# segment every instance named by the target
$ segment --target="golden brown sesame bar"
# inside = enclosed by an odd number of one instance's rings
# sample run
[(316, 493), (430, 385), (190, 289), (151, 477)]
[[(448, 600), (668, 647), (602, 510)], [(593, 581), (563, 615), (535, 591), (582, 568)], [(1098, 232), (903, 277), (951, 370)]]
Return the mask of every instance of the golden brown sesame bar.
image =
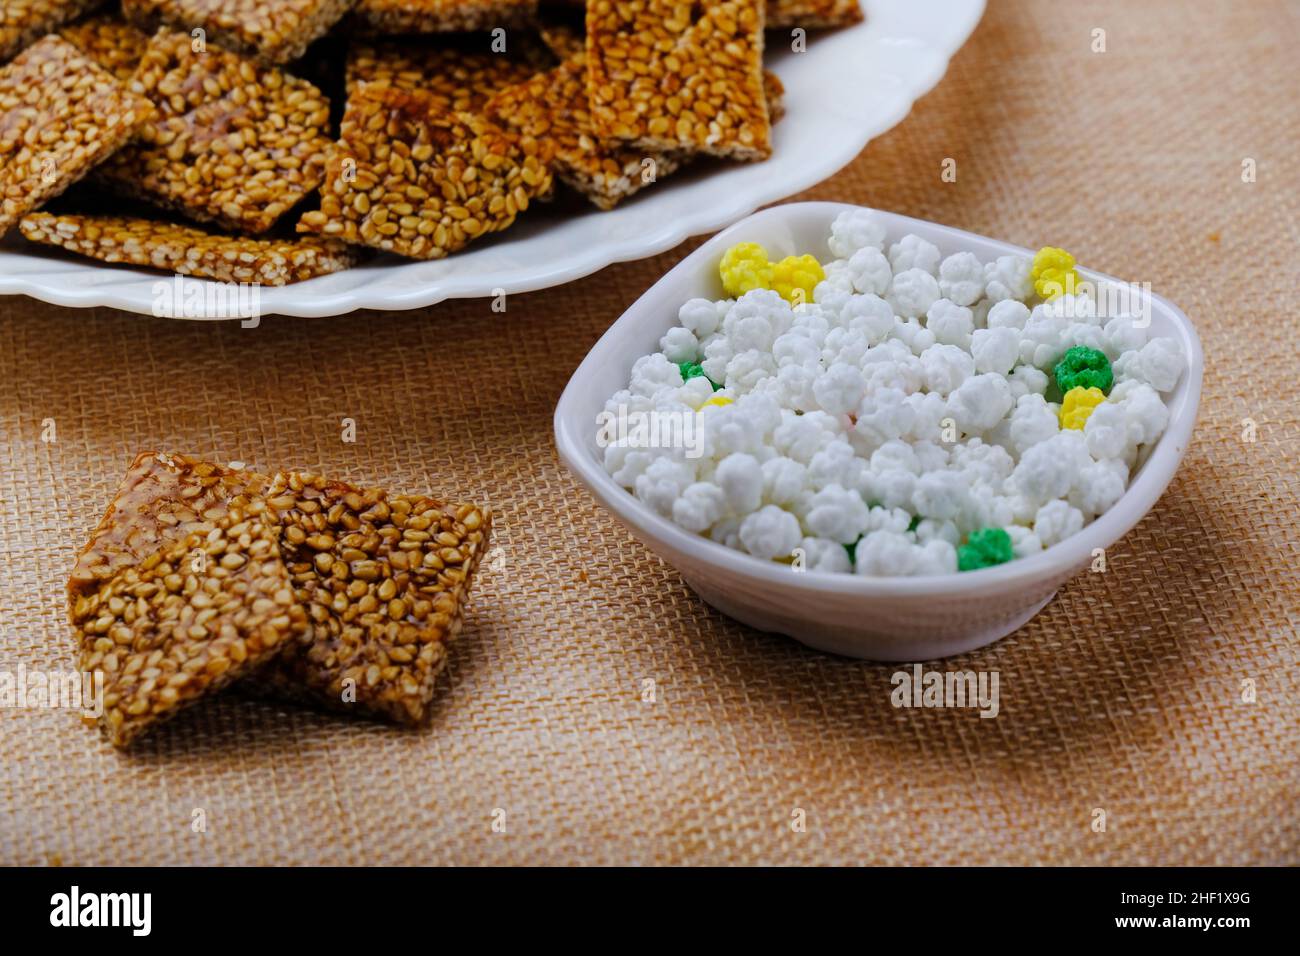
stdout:
[[(585, 54), (579, 51), (554, 68), (497, 94), (486, 106), (487, 117), (525, 136), (546, 141), (554, 153), (551, 163), (554, 174), (601, 209), (611, 209), (620, 201), (675, 170), (695, 157), (690, 150), (649, 151), (597, 137), (591, 122), (587, 98)], [(765, 72), (765, 89), (774, 118), (781, 112), (782, 84), (775, 74)]]
[(845, 26), (859, 22), (864, 18), (860, 0), (767, 0), (766, 20), (768, 28), (781, 29), (796, 27), (812, 28)]
[(86, 18), (61, 30), (60, 35), (79, 49), (99, 65), (123, 82), (129, 81), (149, 41), (149, 35), (114, 15), (105, 13)]
[(126, 263), (225, 282), (250, 282), (278, 286), (340, 271), (354, 265), (360, 257), (356, 248), (340, 242), (312, 237), (289, 239), (259, 239), (212, 234), (193, 227), (138, 218), (34, 213), (23, 217), (19, 227), (25, 238), (107, 262)]
[(358, 0), (351, 20), (360, 31), (371, 35), (388, 34), (409, 34), (485, 30), (527, 25), (535, 19), (538, 0)]
[(138, 563), (197, 529), (205, 530), (233, 505), (255, 511), (254, 500), (269, 481), (267, 477), (184, 456), (146, 451), (135, 456), (105, 513), (78, 557), (68, 583), (69, 613), (75, 619), (80, 616), (78, 602), (112, 576)]
[(118, 192), (168, 207), (200, 221), (212, 221), (249, 234), (264, 232), (282, 215), (320, 184), (331, 142), (324, 133), (328, 123), (328, 101), (314, 85), (213, 46), (195, 52), (189, 36), (162, 30), (153, 37), (130, 84), (131, 90), (152, 99), (161, 115), (104, 166), (100, 174)]
[(493, 53), (490, 34), (465, 34), (395, 38), (352, 44), (347, 57), (346, 84), (349, 95), (362, 84), (382, 84), (408, 92), (419, 92), (429, 96), (434, 104), (445, 110), (478, 112), (492, 95), (503, 88), (523, 81), (554, 62), (545, 51), (528, 33), (517, 31), (506, 38), (506, 50)]
[(103, 711), (97, 723), (114, 746), (125, 747), (141, 734), (200, 699), (257, 670), (281, 652), (306, 628), (307, 614), (296, 602), (286, 566), (280, 557), (279, 528), (262, 513), (247, 512), (232, 506), (207, 529), (197, 529), (140, 562), (120, 570), (80, 601), (72, 621), (79, 634), (81, 670), (104, 675)]
[(7, 61), (33, 42), (67, 22), (103, 4), (105, 0), (5, 0), (0, 5), (0, 63)]
[(354, 0), (123, 0), (123, 13), (131, 21), (150, 32), (164, 25), (190, 35), (196, 27), (206, 31), (206, 41), (270, 65), (278, 65), (300, 57), (312, 41), (324, 35), (353, 5)]
[(330, 160), (319, 210), (303, 214), (297, 229), (422, 259), (437, 259), (466, 245), (478, 236), (507, 228), (533, 199), (550, 191), (553, 179), (538, 144), (526, 140), (517, 142), (499, 128), (470, 113), (443, 111), (419, 94), (405, 93), (391, 88), (363, 85), (348, 101), (342, 124), (342, 139)]
[(648, 152), (617, 141), (599, 140), (594, 133), (588, 108), (585, 55), (580, 52), (553, 69), (500, 92), (487, 104), (486, 116), (523, 136), (546, 141), (554, 154), (550, 162), (555, 175), (602, 209), (612, 209), (618, 202), (662, 176), (668, 175), (691, 157), (689, 151)]
[(288, 472), (275, 475), (266, 498), (283, 523), (281, 544), (297, 601), (308, 609), (309, 627), (281, 661), (256, 676), (258, 688), (293, 698), (307, 697), (326, 706), (417, 725), (425, 718), (437, 676), (446, 662), (447, 644), (457, 636), (474, 571), (487, 546), (491, 515), (474, 504), (448, 505), (423, 496), (390, 495), (312, 476)]
[(763, 48), (763, 0), (725, 0), (693, 5), (666, 0), (589, 0), (586, 16), (588, 85), (593, 124), (601, 138), (622, 139), (647, 149), (667, 150), (680, 148), (743, 160), (764, 159), (770, 154), (770, 121), (763, 90), (761, 59)]
[(58, 195), (117, 150), (155, 113), (149, 102), (128, 92), (120, 83), (67, 42), (53, 35), (34, 44), (0, 70), (0, 236), (24, 214)]

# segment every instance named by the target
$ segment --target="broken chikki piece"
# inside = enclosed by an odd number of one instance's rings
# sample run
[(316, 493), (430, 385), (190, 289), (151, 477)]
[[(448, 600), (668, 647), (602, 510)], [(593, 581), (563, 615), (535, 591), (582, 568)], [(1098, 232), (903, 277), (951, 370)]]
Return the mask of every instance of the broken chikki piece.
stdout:
[(175, 273), (226, 282), (249, 282), (272, 286), (279, 286), (347, 269), (359, 260), (358, 249), (341, 242), (313, 237), (262, 239), (213, 234), (194, 227), (139, 218), (32, 213), (21, 219), (20, 230), (27, 239), (104, 261), (149, 267)]
[(0, 63), (7, 61), (36, 40), (57, 29), (63, 24), (103, 4), (105, 0), (5, 0), (0, 5)]
[(149, 35), (114, 15), (104, 13), (88, 17), (61, 30), (60, 35), (79, 49), (101, 67), (111, 73), (124, 83), (130, 80), (149, 42)]
[[(612, 209), (619, 202), (692, 160), (696, 155), (688, 149), (656, 151), (637, 148), (621, 141), (600, 139), (595, 133), (589, 112), (586, 79), (585, 54), (579, 51), (554, 68), (499, 93), (486, 105), (488, 118), (525, 136), (546, 141), (552, 150), (551, 166), (555, 175), (603, 210)], [(773, 119), (780, 114), (783, 88), (777, 75), (765, 72), (764, 87)]]
[(287, 471), (274, 477), (266, 499), (283, 523), (281, 544), (297, 602), (307, 608), (309, 627), (281, 660), (257, 675), (255, 685), (282, 696), (307, 697), (331, 708), (355, 711), (416, 725), (425, 718), (436, 678), (446, 662), (447, 644), (457, 636), (474, 571), (488, 545), (490, 513), (472, 504), (448, 505), (423, 496), (390, 495)]
[(141, 734), (192, 703), (257, 670), (281, 652), (304, 630), (308, 616), (295, 600), (286, 566), (280, 556), (279, 527), (265, 516), (232, 506), (206, 529), (196, 529), (136, 564), (120, 569), (79, 602), (72, 617), (80, 639), (80, 666), (83, 672), (104, 674), (103, 710), (98, 725), (115, 747), (126, 747)]
[(797, 27), (816, 28), (845, 26), (860, 22), (864, 18), (860, 0), (767, 0), (766, 25), (769, 29), (781, 29)]
[(423, 93), (442, 109), (478, 113), (490, 97), (498, 91), (527, 79), (553, 62), (542, 47), (522, 31), (517, 35), (508, 36), (505, 51), (494, 52), (489, 34), (389, 38), (352, 44), (347, 56), (346, 85), (349, 96), (363, 84), (387, 85), (402, 91)]
[(297, 229), (420, 259), (441, 258), (479, 236), (507, 228), (532, 200), (551, 191), (552, 176), (537, 142), (519, 141), (475, 114), (442, 110), (419, 93), (406, 93), (389, 87), (364, 85), (349, 97), (341, 128), (342, 137), (329, 162), (319, 210), (303, 214)]
[(506, 28), (529, 24), (536, 18), (537, 0), (357, 0), (352, 19), (361, 31), (371, 35), (388, 34), (392, 35), (487, 30), (499, 27)]
[(46, 36), (0, 69), (0, 236), (22, 216), (65, 190), (113, 153), (154, 115), (151, 103), (131, 93), (75, 47), (56, 36)]
[(312, 84), (213, 46), (195, 51), (190, 36), (161, 30), (152, 39), (130, 84), (131, 90), (154, 101), (160, 117), (142, 128), (136, 139), (105, 164), (99, 174), (119, 192), (176, 210), (191, 218), (250, 233), (265, 232), (283, 214), (320, 184), (332, 142), (326, 135), (329, 109), (325, 96)]
[(691, 5), (669, 0), (589, 0), (586, 18), (587, 77), (593, 125), (599, 137), (625, 140), (646, 150), (686, 149), (741, 160), (765, 159), (770, 153), (770, 119), (764, 95), (761, 59), (763, 50), (763, 0), (731, 0)]
[(269, 65), (282, 64), (301, 56), (311, 42), (322, 36), (347, 13), (355, 0), (123, 0), (123, 14), (132, 22), (151, 32), (162, 25), (187, 34), (198, 28), (206, 32), (206, 40), (224, 49), (239, 53)]

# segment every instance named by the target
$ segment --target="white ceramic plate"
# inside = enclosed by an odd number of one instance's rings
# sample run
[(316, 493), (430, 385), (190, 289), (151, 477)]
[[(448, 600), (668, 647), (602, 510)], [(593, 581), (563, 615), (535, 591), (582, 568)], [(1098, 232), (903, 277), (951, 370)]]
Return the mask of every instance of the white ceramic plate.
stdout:
[[(358, 309), (411, 309), (445, 300), (538, 290), (580, 278), (613, 263), (646, 257), (674, 247), (688, 237), (718, 230), (763, 206), (812, 186), (845, 166), (874, 138), (902, 121), (916, 100), (941, 80), (949, 60), (979, 22), (985, 0), (862, 0), (867, 20), (853, 28), (809, 33), (806, 52), (797, 54), (777, 46), (772, 34), (765, 62), (786, 84), (786, 116), (774, 127), (774, 151), (769, 161), (751, 164), (703, 163), (670, 177), (609, 213), (574, 207), (562, 217), (543, 208), (528, 211), (509, 231), (441, 261), (417, 262), (386, 256), (349, 271), (285, 287), (260, 289), (261, 313), (312, 317), (341, 314)], [(15, 232), (0, 242), (0, 294), (25, 294), (54, 304), (77, 307), (104, 306), (150, 314), (160, 274), (98, 263), (26, 244)]]
[[(680, 304), (693, 297), (718, 298), (717, 264), (725, 248), (742, 241), (761, 242), (773, 257), (809, 253), (826, 262), (829, 227), (838, 212), (855, 207), (833, 203), (793, 203), (764, 210), (713, 237), (664, 276), (610, 327), (573, 375), (558, 404), (554, 418), (557, 446), (562, 461), (597, 500), (642, 542), (675, 568), (703, 599), (726, 614), (762, 630), (788, 634), (815, 648), (845, 655), (884, 661), (920, 661), (961, 653), (989, 643), (1019, 628), (1046, 604), (1060, 585), (1091, 563), (1095, 548), (1109, 548), (1151, 509), (1172, 478), (1187, 447), (1197, 413), (1204, 362), (1198, 337), (1187, 317), (1172, 303), (1152, 294), (1150, 336), (1174, 337), (1187, 359), (1187, 368), (1173, 392), (1164, 396), (1171, 415), (1166, 431), (1150, 450), (1119, 502), (1080, 532), (1036, 555), (982, 570), (948, 575), (894, 578), (793, 571), (789, 566), (765, 561), (681, 529), (617, 484), (604, 468), (602, 450), (596, 445), (597, 418), (609, 396), (626, 386), (635, 359), (657, 350), (660, 337), (676, 323)], [(985, 262), (1007, 253), (1032, 255), (1031, 251), (957, 229), (889, 213), (881, 213), (891, 243), (912, 232), (937, 245), (944, 256), (968, 250)], [(1080, 275), (1095, 282), (1108, 278), (1081, 268)]]

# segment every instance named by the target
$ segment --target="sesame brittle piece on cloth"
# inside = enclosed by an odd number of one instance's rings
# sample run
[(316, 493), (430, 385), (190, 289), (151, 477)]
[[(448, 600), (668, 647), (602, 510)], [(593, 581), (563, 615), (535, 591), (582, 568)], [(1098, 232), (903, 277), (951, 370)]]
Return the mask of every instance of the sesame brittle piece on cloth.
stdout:
[(326, 706), (413, 725), (425, 720), (438, 674), (446, 663), (447, 644), (458, 635), (473, 575), (487, 547), (491, 521), (489, 512), (473, 504), (449, 505), (424, 496), (394, 495), (291, 472), (276, 474), (266, 496), (283, 523), (281, 542), (298, 603), (308, 608), (309, 628), (281, 661), (257, 675), (255, 686), (282, 697), (307, 698)]
[(162, 30), (153, 37), (130, 84), (131, 90), (154, 101), (161, 115), (96, 173), (118, 192), (175, 210), (191, 218), (254, 234), (263, 232), (320, 184), (332, 142), (326, 134), (329, 110), (327, 98), (310, 83), (215, 47), (194, 51), (190, 36)]
[(506, 229), (532, 200), (550, 193), (553, 179), (539, 143), (517, 139), (474, 114), (442, 110), (421, 94), (407, 93), (387, 87), (364, 85), (349, 98), (342, 123), (342, 139), (331, 155), (319, 210), (303, 214), (297, 229), (420, 259), (437, 259), (465, 246), (477, 236)]
[(30, 44), (75, 18), (103, 4), (105, 0), (5, 0), (0, 5), (0, 63), (9, 60)]
[[(546, 142), (552, 153), (551, 165), (555, 175), (598, 207), (606, 210), (695, 158), (691, 150), (647, 151), (617, 140), (605, 140), (597, 136), (591, 120), (587, 97), (585, 53), (578, 51), (556, 67), (495, 95), (485, 108), (488, 118), (526, 137)], [(771, 114), (776, 118), (781, 112), (782, 83), (776, 75), (765, 71), (764, 88)]]
[(537, 12), (538, 0), (358, 0), (351, 20), (361, 32), (372, 35), (403, 35), (429, 33), (485, 30), (528, 25), (534, 21)]
[(149, 35), (131, 24), (112, 14), (104, 13), (88, 17), (62, 29), (59, 34), (103, 68), (125, 83), (130, 80), (149, 42)]
[(204, 30), (208, 41), (224, 49), (235, 51), (269, 65), (283, 64), (301, 56), (312, 41), (322, 36), (349, 11), (355, 0), (123, 0), (123, 14), (133, 22), (150, 32), (163, 25), (188, 34), (196, 29)]
[(70, 44), (56, 36), (46, 36), (0, 69), (0, 235), (22, 216), (61, 193), (121, 147), (154, 113), (149, 101), (131, 93), (112, 76)]
[(726, 0), (696, 5), (663, 0), (590, 0), (586, 14), (588, 86), (593, 124), (599, 137), (625, 140), (642, 148), (658, 150), (683, 149), (742, 160), (761, 160), (770, 154), (770, 119), (763, 88), (763, 0)]
[(495, 52), (490, 34), (460, 34), (423, 37), (401, 37), (357, 42), (350, 46), (347, 59), (346, 85), (349, 96), (362, 85), (386, 85), (401, 91), (423, 93), (442, 109), (478, 113), (490, 97), (500, 90), (525, 80), (554, 63), (544, 47), (523, 32), (507, 37), (505, 51)]
[(74, 619), (82, 615), (77, 603), (118, 572), (142, 562), (152, 554), (196, 530), (205, 530), (233, 506), (249, 511), (258, 510), (255, 500), (270, 479), (252, 472), (222, 466), (187, 456), (146, 451), (135, 456), (105, 513), (78, 556), (68, 584), (69, 612)]
[(782, 29), (798, 27), (815, 28), (842, 27), (863, 21), (863, 13), (860, 0), (767, 0), (766, 15), (766, 26), (770, 29)]
[(360, 260), (359, 249), (341, 242), (313, 237), (265, 239), (213, 234), (194, 227), (139, 218), (111, 216), (56, 215), (35, 212), (22, 218), (19, 229), (28, 240), (58, 247), (74, 253), (112, 263), (125, 263), (225, 282), (252, 282), (270, 286), (279, 286), (347, 269)]
[(306, 611), (295, 603), (288, 572), (280, 556), (279, 527), (266, 516), (231, 506), (205, 530), (196, 529), (141, 561), (118, 570), (79, 602), (72, 619), (79, 635), (81, 671), (104, 674), (103, 711), (97, 722), (114, 747), (126, 747), (141, 734), (194, 702), (259, 669), (286, 648), (306, 628)]

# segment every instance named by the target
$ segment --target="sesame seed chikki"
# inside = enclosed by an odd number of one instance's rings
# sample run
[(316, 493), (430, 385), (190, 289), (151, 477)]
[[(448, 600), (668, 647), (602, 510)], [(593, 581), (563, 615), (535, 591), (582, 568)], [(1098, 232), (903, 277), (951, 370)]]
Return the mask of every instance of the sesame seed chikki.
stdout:
[[(487, 545), (492, 520), (487, 510), (472, 504), (446, 504), (424, 496), (393, 495), (290, 471), (271, 477), (182, 456), (145, 452), (134, 459), (109, 508), (77, 560), (68, 584), (69, 618), (92, 650), (117, 653), (112, 644), (97, 643), (119, 623), (135, 627), (132, 647), (158, 649), (145, 621), (157, 621), (141, 608), (127, 615), (124, 591), (159, 580), (174, 594), (179, 562), (192, 556), (197, 542), (215, 541), (214, 534), (244, 540), (228, 527), (246, 520), (274, 530), (276, 564), (263, 567), (267, 581), (247, 583), (289, 610), (292, 627), (280, 657), (251, 675), (248, 667), (238, 669), (248, 690), (410, 724), (423, 720), (450, 641), (458, 635), (473, 575)], [(161, 563), (169, 566), (160, 577), (151, 571)], [(271, 610), (264, 604), (253, 604), (254, 612)]]
[(478, 113), (490, 97), (505, 87), (522, 82), (554, 62), (545, 49), (528, 35), (521, 32), (509, 37), (506, 52), (492, 52), (489, 34), (461, 34), (394, 38), (356, 43), (349, 48), (346, 71), (346, 85), (349, 95), (363, 84), (387, 85), (402, 91), (423, 93), (443, 109)]
[(580, 52), (553, 69), (500, 92), (487, 104), (486, 116), (525, 137), (547, 141), (553, 148), (551, 163), (554, 174), (601, 209), (610, 209), (648, 183), (647, 170), (651, 170), (655, 179), (669, 174), (691, 158), (689, 151), (679, 150), (650, 153), (622, 142), (597, 139), (592, 127), (587, 98), (585, 55)]
[(487, 30), (499, 27), (507, 28), (529, 24), (536, 18), (537, 0), (357, 0), (352, 19), (361, 31), (372, 35), (387, 34), (415, 34), (445, 32)]
[(860, 22), (864, 18), (860, 0), (767, 0), (766, 15), (766, 26), (771, 29), (782, 29), (795, 27), (816, 28), (845, 26)]
[(488, 544), (490, 513), (472, 504), (448, 505), (423, 496), (395, 495), (288, 471), (274, 476), (267, 501), (284, 522), (281, 541), (297, 601), (306, 607), (310, 623), (299, 642), (280, 662), (258, 675), (255, 685), (289, 698), (307, 696), (323, 705), (416, 725), (424, 719), (438, 673), (446, 663), (447, 644), (458, 635), (473, 574)]
[[(554, 151), (551, 163), (554, 174), (601, 209), (609, 210), (621, 201), (691, 161), (696, 156), (691, 150), (647, 151), (616, 140), (603, 140), (595, 135), (588, 106), (585, 54), (579, 51), (555, 68), (500, 92), (486, 106), (488, 118), (523, 135), (546, 141)], [(764, 71), (764, 90), (774, 122), (781, 112), (783, 88), (777, 75)]]
[(506, 229), (533, 199), (551, 192), (552, 176), (536, 142), (515, 140), (501, 129), (470, 113), (441, 110), (423, 95), (364, 85), (348, 99), (342, 123), (342, 139), (329, 161), (320, 209), (303, 214), (297, 229), (422, 259), (437, 259), (462, 247), (480, 235)]
[(770, 120), (763, 90), (762, 68), (764, 0), (719, 0), (696, 4), (662, 0), (589, 0), (586, 16), (588, 85), (593, 124), (599, 137), (623, 139), (643, 148), (657, 150), (686, 149), (742, 160), (765, 159), (770, 153)]
[(69, 21), (103, 4), (104, 0), (5, 0), (0, 5), (0, 63), (7, 61), (30, 44)]
[(32, 213), (21, 219), (20, 230), (27, 239), (107, 262), (131, 264), (225, 282), (254, 282), (270, 286), (279, 286), (347, 269), (359, 260), (358, 249), (341, 242), (313, 237), (266, 239), (217, 235), (189, 226), (137, 218), (109, 216), (54, 215), (47, 213)]
[(211, 43), (270, 65), (282, 64), (301, 56), (312, 41), (322, 36), (347, 13), (355, 0), (123, 0), (123, 13), (132, 22), (150, 31), (164, 25), (188, 34), (197, 27), (203, 29)]
[(0, 69), (0, 236), (20, 217), (64, 191), (126, 142), (155, 113), (148, 101), (127, 91), (117, 80), (67, 42), (53, 35), (43, 38)]
[(196, 220), (214, 222), (249, 233), (265, 232), (284, 213), (320, 184), (331, 143), (325, 133), (329, 113), (326, 97), (312, 84), (213, 46), (196, 52), (188, 35), (161, 30), (151, 40), (129, 87), (158, 105), (160, 119), (143, 127), (136, 139), (105, 164), (100, 174), (119, 192), (174, 209)]
[(259, 514), (231, 507), (206, 530), (196, 530), (138, 563), (119, 570), (79, 602), (72, 621), (79, 633), (81, 670), (104, 675), (104, 709), (97, 723), (113, 745), (126, 748), (137, 736), (194, 702), (255, 671), (280, 652), (306, 627), (307, 614), (295, 601), (286, 567), (280, 556), (278, 526)]
[(61, 30), (60, 35), (79, 49), (103, 68), (125, 83), (130, 80), (149, 42), (149, 35), (130, 24), (111, 14), (99, 14), (84, 19)]

